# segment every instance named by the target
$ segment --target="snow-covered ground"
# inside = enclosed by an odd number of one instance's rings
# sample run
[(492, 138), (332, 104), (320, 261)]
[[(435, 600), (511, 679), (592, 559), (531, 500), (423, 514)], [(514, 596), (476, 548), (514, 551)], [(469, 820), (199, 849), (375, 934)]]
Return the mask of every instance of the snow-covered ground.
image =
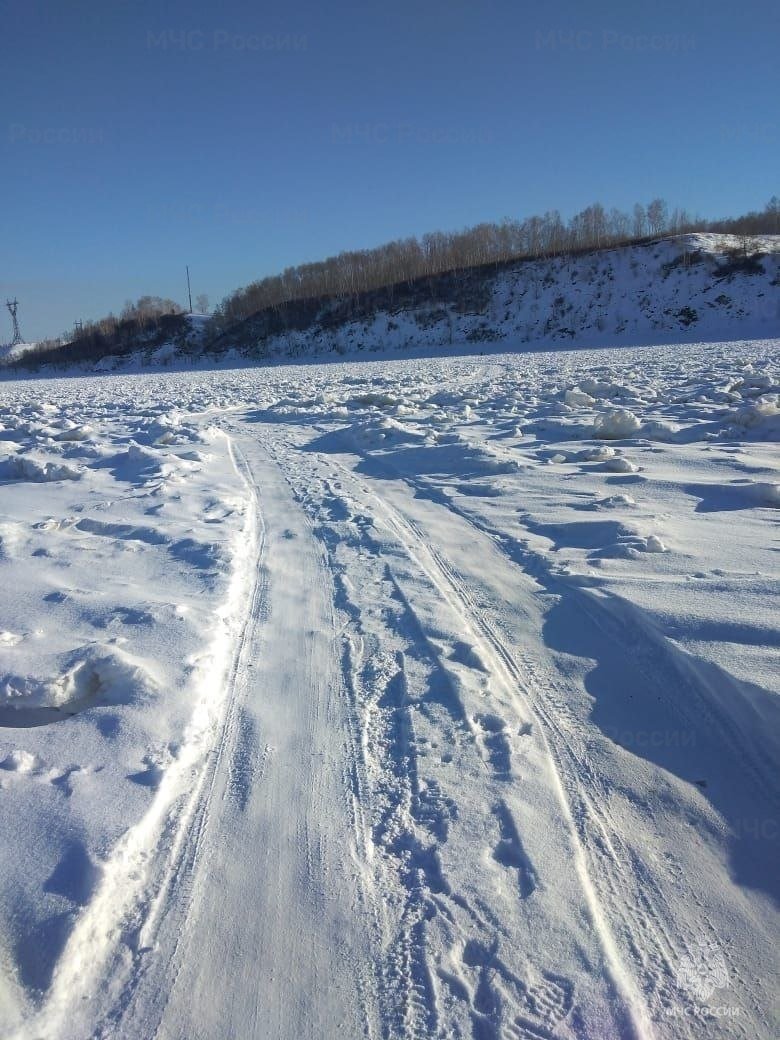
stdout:
[(754, 341), (139, 375), (0, 383), (0, 1035), (16, 1039), (281, 1037), (772, 1038), (780, 1034), (778, 1006), (778, 563), (778, 341)]

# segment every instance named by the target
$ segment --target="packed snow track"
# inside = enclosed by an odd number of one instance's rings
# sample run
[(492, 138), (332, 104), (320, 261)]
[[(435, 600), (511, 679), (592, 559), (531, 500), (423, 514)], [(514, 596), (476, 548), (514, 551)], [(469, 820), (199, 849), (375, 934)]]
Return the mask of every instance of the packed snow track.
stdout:
[(0, 808), (3, 882), (0, 886), (0, 1038), (18, 1040), (358, 1037), (610, 1040), (778, 1036), (778, 692), (777, 441), (780, 436), (776, 341), (744, 343), (330, 364), (0, 384)]

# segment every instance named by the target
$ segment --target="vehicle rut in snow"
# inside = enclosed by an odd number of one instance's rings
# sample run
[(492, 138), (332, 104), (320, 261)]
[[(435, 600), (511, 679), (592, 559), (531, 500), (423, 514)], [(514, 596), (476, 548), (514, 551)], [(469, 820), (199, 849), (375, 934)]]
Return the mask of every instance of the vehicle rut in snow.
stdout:
[[(260, 565), (265, 545), (265, 533), (245, 461), (230, 445), (231, 458), (247, 488), (248, 500), (244, 536), (230, 593), (217, 629), (219, 638), (200, 667), (191, 722), (176, 759), (168, 769), (146, 817), (130, 830), (103, 868), (103, 883), (78, 921), (36, 1020), (45, 1036), (121, 1035), (123, 1021), (144, 983), (153, 959), (149, 953), (162, 951), (164, 970), (175, 975), (179, 944), (194, 882), (209, 849), (204, 841), (215, 789), (231, 749), (237, 746), (238, 723), (250, 635), (262, 609), (264, 590)], [(157, 978), (150, 988), (151, 1001), (144, 1014), (149, 1016), (166, 995)]]
[(350, 840), (349, 735), (344, 720), (345, 694), (333, 614), (333, 591), (321, 551), (274, 461), (260, 442), (239, 429), (232, 430), (263, 517), (263, 555), (258, 564), (257, 588), (236, 658), (230, 710), (187, 855), (187, 885), (169, 893), (148, 968), (122, 1018), (119, 1035), (187, 1038), (196, 1035), (256, 1037), (330, 1035), (340, 1026), (350, 1035), (372, 1036), (377, 1018), (373, 969), (376, 914)]
[[(387, 1035), (429, 1035), (469, 1025), (488, 1036), (506, 1029), (515, 1036), (549, 1036), (564, 1023), (590, 1014), (603, 1036), (644, 1035), (642, 1003), (625, 977), (583, 862), (576, 831), (544, 741), (532, 736), (531, 713), (515, 660), (440, 555), (425, 542), (424, 535), (330, 458), (321, 467), (278, 441), (274, 450), (328, 549), (345, 626), (362, 760), (364, 815), (374, 867), (383, 889), (392, 894), (385, 916), (384, 1011)], [(559, 871), (561, 849), (565, 860), (581, 859), (567, 885), (572, 918), (589, 919), (587, 944), (603, 967), (594, 993), (584, 984), (581, 1007), (575, 981), (557, 973), (528, 934), (528, 921), (551, 913), (545, 905), (546, 871)]]

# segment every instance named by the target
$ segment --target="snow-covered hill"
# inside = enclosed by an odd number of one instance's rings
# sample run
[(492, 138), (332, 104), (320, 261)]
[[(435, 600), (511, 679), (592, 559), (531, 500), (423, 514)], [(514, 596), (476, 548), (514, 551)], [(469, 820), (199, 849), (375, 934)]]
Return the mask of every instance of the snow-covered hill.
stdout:
[(780, 327), (780, 236), (766, 236), (745, 242), (732, 235), (692, 234), (570, 257), (517, 262), (501, 269), (477, 268), (395, 286), (346, 300), (300, 301), (259, 313), (216, 334), (206, 315), (188, 315), (189, 330), (166, 339), (155, 334), (153, 342), (139, 341), (137, 350), (123, 342), (121, 356), (90, 357), (79, 366), (82, 370), (113, 371), (153, 367), (212, 364), (216, 358), (232, 363), (312, 357), (319, 358), (421, 352), (444, 353), (481, 352), (490, 343), (512, 351), (540, 345), (583, 347), (728, 340), (776, 336)]
[(264, 336), (263, 322), (251, 319), (233, 337), (244, 350), (273, 358), (398, 350), (499, 342), (511, 348), (548, 341), (575, 345), (630, 344), (681, 338), (722, 340), (775, 334), (780, 326), (780, 235), (751, 240), (747, 256), (736, 256), (742, 245), (735, 236), (692, 234), (640, 245), (604, 250), (575, 257), (520, 262), (498, 273), (468, 272), (460, 283), (457, 277), (448, 279), (449, 299), (434, 298), (420, 303), (419, 293), (408, 303), (400, 289), (393, 294), (397, 301), (344, 321), (326, 304), (311, 325)]

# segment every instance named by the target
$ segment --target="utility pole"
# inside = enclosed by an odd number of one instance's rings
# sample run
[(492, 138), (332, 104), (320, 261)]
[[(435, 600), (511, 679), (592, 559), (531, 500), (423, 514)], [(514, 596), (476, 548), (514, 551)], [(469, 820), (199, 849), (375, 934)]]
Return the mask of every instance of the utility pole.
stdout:
[(189, 307), (189, 311), (192, 315), (192, 303), (190, 282), (190, 278), (189, 269), (188, 265), (186, 266), (187, 280), (188, 291)]

